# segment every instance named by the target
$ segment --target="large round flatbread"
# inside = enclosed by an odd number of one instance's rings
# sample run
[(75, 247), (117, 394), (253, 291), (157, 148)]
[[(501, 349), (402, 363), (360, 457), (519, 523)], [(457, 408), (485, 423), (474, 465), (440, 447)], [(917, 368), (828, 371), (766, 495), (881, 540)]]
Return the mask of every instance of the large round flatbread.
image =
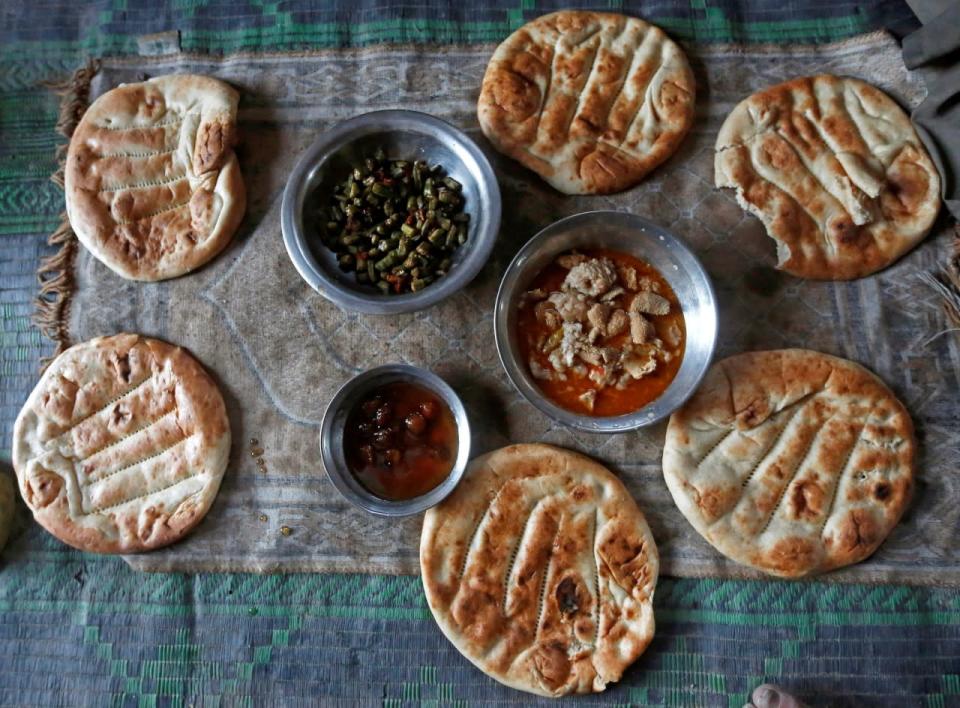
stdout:
[(484, 76), (477, 112), (482, 130), (498, 150), (523, 163), (564, 194), (603, 194), (621, 191), (637, 183), (674, 152), (692, 124), (694, 113), (695, 81), (684, 52), (655, 25), (619, 14), (562, 10), (539, 18), (518, 29), (497, 47)]
[(902, 404), (876, 376), (854, 362), (808, 350), (793, 349), (740, 354), (714, 364), (695, 396), (670, 418), (663, 457), (664, 478), (679, 509), (702, 536), (730, 559), (778, 576), (793, 577), (822, 572), (861, 561), (875, 551), (901, 517), (913, 488), (915, 445), (912, 420)]
[(475, 459), (454, 494), (425, 515), (420, 552), (422, 577), (428, 603), (442, 631), (464, 656), (493, 678), (514, 688), (548, 696), (599, 691), (620, 678), (623, 670), (645, 651), (655, 632), (652, 601), (658, 573), (658, 552), (644, 517), (620, 481), (604, 467), (581, 455), (546, 445), (513, 445)]
[(32, 392), (19, 415), (14, 428), (13, 459), (21, 494), (37, 521), (60, 540), (84, 550), (108, 553), (128, 553), (152, 549), (177, 541), (203, 518), (217, 493), (227, 463), (230, 446), (230, 428), (220, 391), (201, 366), (184, 349), (132, 333), (95, 339), (74, 346), (55, 359)]
[(920, 242), (932, 226), (940, 206), (940, 179), (935, 167), (903, 110), (883, 92), (860, 80), (824, 75), (797, 79), (765, 89), (742, 101), (728, 116), (716, 141), (715, 178), (717, 187), (734, 187), (739, 204), (760, 218), (777, 245), (779, 267), (799, 277), (841, 280), (859, 278), (886, 267)]
[(101, 96), (88, 108), (72, 136), (66, 164), (65, 183), (67, 212), (75, 234), (93, 255), (118, 274), (132, 280), (157, 281), (185, 274), (209, 261), (229, 243), (242, 218), (245, 207), (245, 188), (233, 147), (236, 137), (237, 92), (222, 81), (199, 75), (169, 75), (138, 83), (122, 85)]

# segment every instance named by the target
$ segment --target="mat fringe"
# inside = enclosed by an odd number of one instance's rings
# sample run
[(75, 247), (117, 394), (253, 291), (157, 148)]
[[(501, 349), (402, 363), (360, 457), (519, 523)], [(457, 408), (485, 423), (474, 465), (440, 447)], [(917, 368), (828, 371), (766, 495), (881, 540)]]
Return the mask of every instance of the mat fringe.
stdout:
[(930, 337), (927, 344), (945, 334), (953, 332), (960, 332), (960, 222), (954, 225), (954, 238), (950, 254), (946, 266), (934, 272), (921, 273), (919, 277), (926, 284), (938, 295), (941, 301), (941, 305), (947, 321), (947, 327)]
[[(38, 295), (35, 301), (34, 324), (56, 345), (53, 357), (45, 357), (40, 361), (41, 372), (54, 357), (63, 352), (70, 344), (68, 327), (70, 302), (74, 291), (74, 276), (73, 267), (78, 246), (76, 237), (64, 212), (59, 226), (48, 238), (48, 244), (59, 247), (56, 253), (41, 260), (37, 272), (37, 278), (40, 286)], [(91, 59), (86, 65), (76, 70), (68, 80), (58, 83), (49, 83), (44, 85), (61, 96), (60, 108), (55, 130), (69, 140), (87, 107), (91, 82), (99, 68), (99, 62)], [(63, 144), (57, 147), (58, 168), (50, 178), (63, 190), (66, 152), (68, 145)]]

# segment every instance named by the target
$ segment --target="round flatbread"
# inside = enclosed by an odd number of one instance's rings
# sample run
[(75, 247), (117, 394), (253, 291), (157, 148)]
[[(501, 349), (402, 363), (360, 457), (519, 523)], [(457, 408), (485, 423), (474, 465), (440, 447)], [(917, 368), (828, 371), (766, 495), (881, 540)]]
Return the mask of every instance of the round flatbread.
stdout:
[(906, 113), (885, 93), (858, 79), (823, 75), (797, 79), (765, 89), (742, 101), (728, 116), (717, 137), (715, 159), (716, 186), (734, 188), (740, 206), (759, 217), (777, 244), (779, 267), (799, 277), (838, 280), (858, 278), (885, 268), (919, 243), (929, 231), (940, 208), (940, 178)]
[(68, 216), (76, 236), (95, 257), (125, 279), (155, 282), (185, 274), (209, 261), (229, 243), (245, 211), (245, 190), (237, 159), (232, 149), (236, 136), (237, 92), (221, 81), (198, 75), (169, 75), (134, 84), (124, 84), (102, 95), (88, 108), (72, 136), (66, 161), (65, 190)]
[(912, 421), (904, 406), (876, 376), (853, 362), (813, 351), (791, 349), (740, 354), (714, 364), (694, 397), (670, 418), (662, 463), (665, 479), (677, 506), (696, 530), (721, 553), (736, 561), (774, 575), (794, 577), (822, 572), (861, 561), (873, 553), (900, 519), (913, 488), (915, 444)]
[(6, 471), (0, 470), (0, 552), (3, 549), (9, 536), (13, 523), (15, 510), (14, 501), (15, 492), (12, 477)]
[(530, 168), (558, 190), (567, 194), (607, 194), (634, 186), (675, 151), (694, 120), (695, 79), (683, 51), (655, 25), (619, 14), (560, 10), (525, 24), (498, 46), (486, 69), (478, 105), (478, 117), (483, 132), (497, 149)]
[(644, 652), (654, 634), (653, 598), (659, 567), (657, 549), (643, 515), (620, 481), (604, 467), (581, 455), (546, 445), (513, 445), (474, 459), (462, 482), (451, 496), (425, 515), (419, 558), (427, 601), (440, 628), (461, 653), (488, 675), (511, 687), (547, 696), (600, 691), (620, 678), (625, 668)]
[(49, 366), (19, 414), (14, 428), (13, 459), (21, 495), (39, 523), (60, 540), (83, 550), (107, 553), (129, 553), (158, 548), (180, 539), (204, 517), (216, 495), (227, 464), (230, 447), (230, 430), (223, 400), (215, 383), (184, 349), (131, 333), (91, 340), (68, 349)]

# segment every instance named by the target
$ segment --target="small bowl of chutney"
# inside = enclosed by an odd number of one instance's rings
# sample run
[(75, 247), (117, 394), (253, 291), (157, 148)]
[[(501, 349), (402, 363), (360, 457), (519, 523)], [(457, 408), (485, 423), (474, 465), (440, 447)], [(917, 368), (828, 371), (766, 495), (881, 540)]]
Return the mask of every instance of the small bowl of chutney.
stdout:
[(370, 513), (383, 516), (404, 516), (419, 513), (437, 504), (453, 491), (466, 469), (470, 453), (471, 433), (465, 408), (455, 391), (442, 379), (429, 371), (408, 365), (390, 364), (365, 371), (347, 382), (330, 401), (321, 424), (320, 441), (322, 462), (332, 483), (347, 500)]

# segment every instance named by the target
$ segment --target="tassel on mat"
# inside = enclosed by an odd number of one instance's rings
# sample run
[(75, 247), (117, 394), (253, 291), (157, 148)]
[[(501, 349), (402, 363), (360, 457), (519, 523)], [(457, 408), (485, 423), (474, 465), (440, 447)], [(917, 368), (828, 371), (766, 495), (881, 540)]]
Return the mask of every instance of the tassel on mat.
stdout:
[[(55, 343), (54, 357), (63, 352), (69, 345), (69, 305), (75, 286), (73, 268), (78, 244), (65, 212), (59, 226), (48, 238), (48, 244), (60, 247), (56, 253), (41, 260), (37, 273), (40, 290), (35, 302), (34, 322), (44, 335)], [(99, 69), (99, 63), (91, 59), (84, 67), (77, 69), (67, 81), (46, 86), (61, 96), (60, 110), (56, 127), (57, 131), (69, 140), (88, 105), (91, 81)], [(57, 147), (58, 168), (51, 178), (60, 188), (64, 188), (64, 173), (67, 144)], [(41, 360), (41, 371), (46, 368), (53, 357), (46, 357)]]

